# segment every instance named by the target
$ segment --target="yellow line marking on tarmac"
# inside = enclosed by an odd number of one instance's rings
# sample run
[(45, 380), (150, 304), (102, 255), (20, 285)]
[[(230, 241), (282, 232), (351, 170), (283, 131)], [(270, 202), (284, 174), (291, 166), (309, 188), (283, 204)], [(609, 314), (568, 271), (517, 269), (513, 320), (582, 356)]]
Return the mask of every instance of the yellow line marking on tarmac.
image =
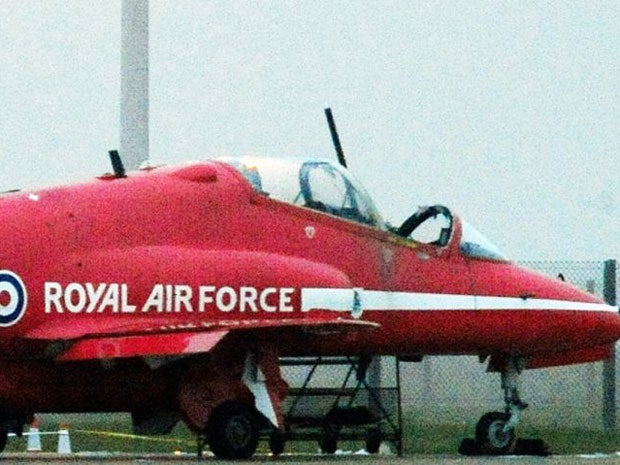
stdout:
[(108, 432), (104, 431), (90, 430), (72, 429), (71, 432), (87, 434), (120, 438), (133, 439), (138, 439), (146, 441), (157, 442), (163, 442), (179, 444), (195, 444), (195, 441), (185, 439), (163, 438), (130, 434), (128, 433)]

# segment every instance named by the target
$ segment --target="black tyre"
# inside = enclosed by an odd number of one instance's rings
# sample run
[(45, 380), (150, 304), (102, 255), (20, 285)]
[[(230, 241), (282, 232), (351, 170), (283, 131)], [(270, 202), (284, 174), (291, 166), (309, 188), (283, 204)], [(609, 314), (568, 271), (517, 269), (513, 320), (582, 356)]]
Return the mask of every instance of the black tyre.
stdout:
[(271, 434), (269, 440), (269, 446), (272, 454), (277, 456), (283, 453), (285, 447), (286, 439), (286, 435), (282, 431), (275, 429)]
[(366, 451), (371, 454), (378, 454), (379, 450), (382, 440), (382, 434), (379, 428), (372, 428), (368, 430), (366, 440)]
[(215, 409), (211, 414), (207, 428), (207, 440), (210, 448), (216, 457), (223, 459), (246, 459), (252, 456), (256, 450), (259, 438), (259, 430), (257, 424), (257, 416), (253, 406), (238, 402), (226, 402)]
[(328, 454), (334, 454), (337, 449), (337, 444), (339, 433), (339, 429), (337, 425), (327, 424), (323, 429), (323, 437), (319, 441), (319, 446), (322, 452)]
[(502, 455), (510, 453), (513, 450), (516, 440), (515, 432), (513, 427), (504, 432), (504, 427), (509, 420), (510, 414), (499, 412), (489, 412), (481, 417), (476, 427), (476, 441), (482, 453), (493, 455)]
[(0, 452), (4, 451), (5, 447), (6, 447), (8, 438), (8, 430), (5, 426), (1, 426), (0, 429)]

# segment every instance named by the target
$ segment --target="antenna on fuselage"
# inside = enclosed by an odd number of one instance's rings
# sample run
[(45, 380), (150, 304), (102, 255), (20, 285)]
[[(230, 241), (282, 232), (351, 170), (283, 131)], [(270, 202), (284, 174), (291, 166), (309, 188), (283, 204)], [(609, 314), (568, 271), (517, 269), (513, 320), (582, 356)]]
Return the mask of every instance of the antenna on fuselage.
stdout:
[(117, 150), (109, 150), (109, 154), (113, 169), (114, 173), (114, 176), (118, 178), (122, 178), (126, 177), (126, 173), (124, 165), (120, 156)]
[(328, 123), (333, 143), (337, 154), (338, 160), (341, 165), (346, 168), (347, 166), (345, 157), (340, 141), (333, 116), (331, 108), (328, 107), (324, 109)]

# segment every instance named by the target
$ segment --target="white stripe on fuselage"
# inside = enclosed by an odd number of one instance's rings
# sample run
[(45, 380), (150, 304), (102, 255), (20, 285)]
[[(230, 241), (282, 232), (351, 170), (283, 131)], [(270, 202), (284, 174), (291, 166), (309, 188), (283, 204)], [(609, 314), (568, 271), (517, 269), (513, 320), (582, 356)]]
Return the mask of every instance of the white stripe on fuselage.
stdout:
[(355, 309), (356, 304), (363, 311), (433, 311), (502, 310), (539, 310), (562, 311), (613, 312), (618, 312), (618, 307), (600, 303), (579, 302), (563, 300), (511, 297), (463, 295), (457, 294), (443, 294), (365, 290), (360, 288), (351, 289), (343, 288), (302, 288), (302, 311), (318, 309), (349, 312)]

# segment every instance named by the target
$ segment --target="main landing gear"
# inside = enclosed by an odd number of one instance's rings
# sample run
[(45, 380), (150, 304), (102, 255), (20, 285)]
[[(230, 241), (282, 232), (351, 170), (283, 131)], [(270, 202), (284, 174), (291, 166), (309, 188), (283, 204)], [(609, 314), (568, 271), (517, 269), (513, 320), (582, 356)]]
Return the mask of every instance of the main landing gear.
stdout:
[(207, 427), (206, 436), (199, 437), (198, 446), (198, 456), (202, 457), (202, 451), (205, 441), (217, 458), (239, 460), (250, 458), (256, 450), (259, 439), (259, 420), (258, 413), (252, 405), (240, 402), (230, 401), (219, 405), (211, 414)]
[(476, 429), (475, 445), (479, 454), (492, 455), (503, 455), (512, 453), (515, 447), (516, 441), (515, 429), (520, 422), (522, 412), (528, 405), (522, 401), (519, 394), (520, 380), (520, 374), (524, 367), (524, 360), (520, 358), (510, 358), (501, 373), (501, 379), (505, 402), (505, 412), (489, 412), (483, 415), (477, 424)]

